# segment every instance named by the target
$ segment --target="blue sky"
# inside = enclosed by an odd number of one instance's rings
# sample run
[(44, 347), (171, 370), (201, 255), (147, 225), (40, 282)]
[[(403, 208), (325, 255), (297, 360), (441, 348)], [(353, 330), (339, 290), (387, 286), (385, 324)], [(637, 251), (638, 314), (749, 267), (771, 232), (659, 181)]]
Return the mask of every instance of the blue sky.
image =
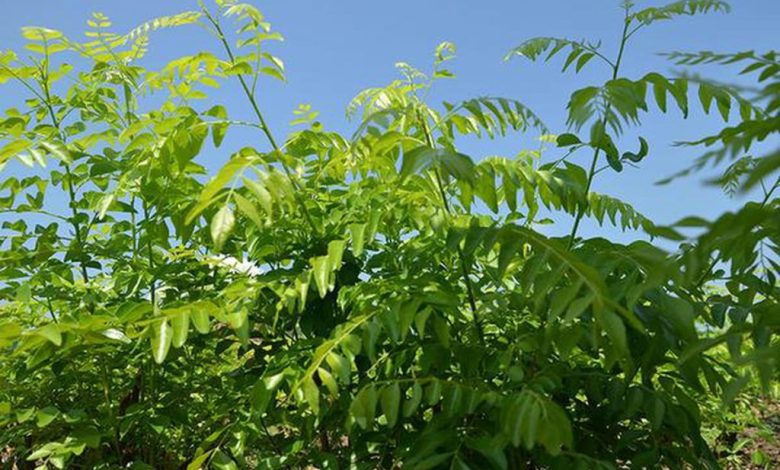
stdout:
[[(498, 0), (478, 2), (473, 0), (396, 0), (390, 3), (366, 0), (254, 0), (272, 24), (287, 39), (272, 51), (287, 63), (288, 84), (265, 82), (261, 92), (261, 103), (277, 137), (288, 131), (293, 109), (300, 103), (310, 103), (328, 128), (348, 132), (356, 126), (344, 119), (344, 108), (351, 98), (364, 87), (384, 85), (398, 76), (393, 64), (401, 60), (424, 69), (429, 68), (435, 46), (444, 39), (456, 43), (458, 57), (450, 66), (458, 78), (441, 82), (430, 98), (435, 101), (464, 99), (484, 95), (518, 98), (538, 113), (555, 133), (565, 132), (565, 105), (572, 90), (604, 82), (609, 72), (594, 61), (579, 75), (560, 73), (561, 61), (534, 64), (519, 58), (506, 63), (501, 59), (510, 48), (533, 36), (552, 36), (603, 41), (603, 53), (614, 57), (620, 32), (622, 12), (618, 0)], [(713, 217), (745, 200), (731, 200), (716, 189), (703, 185), (704, 175), (658, 188), (654, 182), (689, 165), (699, 152), (695, 149), (675, 148), (670, 144), (716, 131), (722, 124), (716, 116), (693, 112), (686, 121), (676, 111), (665, 115), (652, 111), (641, 130), (628, 132), (623, 147), (636, 147), (635, 135), (645, 135), (653, 146), (641, 169), (628, 169), (620, 174), (608, 171), (599, 174), (593, 189), (622, 198), (658, 222), (669, 223), (690, 214)], [(696, 51), (705, 49), (730, 52), (752, 49), (762, 52), (778, 46), (777, 26), (780, 22), (780, 0), (734, 0), (732, 14), (712, 14), (659, 23), (635, 36), (625, 58), (623, 75), (634, 78), (652, 70), (672, 74), (674, 67), (656, 53), (675, 50)], [(61, 30), (74, 39), (79, 37), (91, 12), (100, 11), (110, 17), (121, 33), (152, 17), (197, 8), (193, 0), (27, 0), (23, 2), (5, 2), (0, 20), (0, 48), (22, 49), (19, 27), (37, 24)], [(148, 66), (161, 65), (165, 60), (204, 49), (217, 50), (213, 38), (195, 26), (153, 34)], [(461, 149), (476, 159), (486, 155), (512, 155), (521, 149), (538, 147), (533, 135), (514, 135), (509, 138), (486, 142), (466, 142)], [(251, 118), (236, 83), (228, 83), (218, 94), (233, 118)], [(725, 81), (735, 80), (736, 69), (702, 67), (702, 74)], [(220, 150), (198, 157), (211, 169), (219, 168), (230, 150)], [(14, 88), (1, 87), (0, 103), (5, 108), (19, 99)], [(591, 156), (583, 151), (574, 160), (586, 167)], [(592, 223), (585, 223), (581, 234), (595, 234), (597, 229)], [(661, 5), (667, 2), (638, 1), (639, 6)], [(259, 135), (256, 142), (234, 142), (264, 147)], [(563, 218), (561, 232), (567, 231), (570, 223)], [(555, 158), (557, 151), (553, 149), (547, 158)], [(240, 134), (241, 139), (254, 139), (246, 134)]]

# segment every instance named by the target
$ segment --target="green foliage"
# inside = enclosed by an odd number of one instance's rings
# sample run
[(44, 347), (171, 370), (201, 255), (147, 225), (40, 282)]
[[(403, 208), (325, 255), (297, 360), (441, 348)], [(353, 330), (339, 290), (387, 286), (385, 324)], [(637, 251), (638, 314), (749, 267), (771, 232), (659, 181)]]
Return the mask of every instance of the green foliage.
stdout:
[[(108, 18), (94, 14), (84, 43), (45, 28), (24, 28), (29, 52), (0, 54), (0, 81), (29, 93), (24, 110), (8, 109), (0, 119), (0, 165), (30, 166), (28, 177), (3, 172), (0, 205), (4, 218), (0, 238), (0, 440), (6, 461), (43, 467), (136, 468), (531, 468), (715, 468), (718, 464), (712, 432), (714, 403), (733, 406), (744, 387), (768, 387), (777, 378), (780, 206), (768, 178), (778, 170), (777, 151), (761, 158), (743, 153), (780, 129), (776, 54), (669, 54), (678, 65), (748, 63), (743, 73), (757, 73), (757, 95), (686, 74), (669, 78), (652, 71), (635, 80), (621, 75), (620, 62), (633, 34), (655, 21), (728, 8), (720, 1), (683, 1), (638, 11), (627, 1), (618, 57), (606, 58), (595, 43), (533, 38), (510, 52), (533, 60), (567, 50), (564, 68), (581, 69), (596, 56), (611, 70), (604, 84), (573, 91), (568, 107), (568, 128), (555, 137), (534, 113), (514, 98), (482, 97), (434, 106), (426, 98), (437, 81), (454, 77), (444, 66), (454, 58), (455, 46), (445, 42), (436, 49), (430, 73), (399, 63), (400, 80), (363, 91), (348, 106), (347, 115), (359, 121), (351, 138), (326, 130), (308, 104), (295, 109), (294, 131), (278, 142), (257, 102), (260, 79), (285, 79), (283, 62), (266, 51), (267, 42), (281, 39), (256, 7), (229, 0), (217, 0), (218, 6), (153, 20), (125, 34), (113, 33)], [(626, 202), (590, 190), (600, 170), (623, 171), (653, 157), (654, 148), (644, 136), (632, 144), (621, 140), (624, 130), (653, 109), (717, 109), (723, 120), (738, 120), (718, 134), (691, 143), (713, 148), (687, 172), (729, 159), (720, 182), (731, 194), (760, 184), (764, 196), (712, 221), (691, 216), (670, 227), (658, 226)], [(179, 57), (154, 70), (140, 65), (154, 30), (197, 24), (212, 32), (223, 52)], [(469, 156), (458, 149), (459, 139), (503, 136), (515, 132), (541, 134), (542, 147), (508, 156)], [(681, 243), (671, 253), (645, 240), (627, 243), (577, 236), (579, 222), (585, 218)], [(230, 120), (231, 110), (208, 100), (208, 88), (235, 85), (255, 118), (252, 122)], [(570, 236), (551, 238), (538, 229), (557, 211), (574, 217)], [(230, 148), (233, 126), (249, 126), (266, 140), (261, 146)], [(198, 160), (207, 148), (227, 156), (225, 165), (210, 178)], [(593, 152), (589, 167), (573, 162), (583, 150)], [(223, 28), (226, 19), (235, 23), (235, 35)]]
[(543, 53), (548, 53), (544, 60), (548, 61), (560, 52), (567, 49), (569, 52), (565, 60), (562, 71), (565, 72), (571, 65), (575, 64), (575, 71), (578, 72), (594, 57), (598, 57), (609, 65), (612, 62), (604, 56), (598, 50), (601, 44), (590, 44), (583, 41), (578, 42), (565, 39), (549, 37), (541, 37), (528, 40), (511, 50), (504, 59), (507, 60), (516, 55), (534, 61), (538, 59)]

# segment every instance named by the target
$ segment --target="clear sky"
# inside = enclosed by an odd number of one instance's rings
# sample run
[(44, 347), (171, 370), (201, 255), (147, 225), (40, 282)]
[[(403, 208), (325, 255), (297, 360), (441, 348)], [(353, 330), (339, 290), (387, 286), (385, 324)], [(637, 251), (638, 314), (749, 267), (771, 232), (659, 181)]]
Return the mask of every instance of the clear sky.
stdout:
[[(565, 105), (573, 89), (606, 81), (609, 72), (594, 61), (580, 75), (560, 74), (561, 60), (539, 65), (520, 59), (503, 62), (504, 53), (525, 39), (537, 36), (557, 36), (575, 39), (603, 40), (603, 53), (613, 57), (620, 34), (622, 12), (618, 0), (399, 0), (382, 2), (374, 0), (253, 0), (286, 40), (272, 51), (287, 63), (288, 84), (266, 82), (260, 99), (276, 135), (286, 133), (293, 109), (300, 103), (310, 103), (328, 128), (349, 132), (356, 124), (345, 122), (344, 109), (349, 100), (364, 87), (384, 85), (398, 76), (392, 64), (401, 60), (424, 69), (429, 67), (434, 47), (444, 39), (456, 43), (458, 57), (451, 67), (458, 78), (441, 82), (431, 99), (452, 101), (483, 95), (502, 96), (521, 100), (538, 113), (555, 133), (565, 132)], [(716, 131), (722, 123), (715, 117), (695, 112), (685, 121), (675, 111), (665, 116), (652, 110), (639, 133), (651, 141), (651, 152), (639, 170), (629, 168), (619, 175), (608, 170), (598, 175), (594, 189), (626, 200), (658, 222), (667, 224), (687, 215), (697, 214), (711, 217), (736, 206), (739, 200), (730, 200), (718, 190), (704, 186), (702, 176), (658, 188), (652, 183), (688, 165), (699, 153), (696, 149), (674, 148), (670, 144)], [(637, 77), (651, 70), (673, 73), (672, 65), (656, 53), (677, 50), (689, 51), (710, 50), (732, 52), (753, 49), (760, 52), (779, 48), (780, 0), (732, 0), (732, 14), (712, 14), (657, 23), (636, 36), (625, 57), (624, 76)], [(91, 12), (99, 11), (111, 17), (117, 30), (123, 32), (152, 17), (196, 8), (195, 0), (3, 0), (0, 22), (0, 49), (23, 47), (18, 28), (27, 25), (47, 26), (64, 32), (73, 39), (79, 37)], [(205, 49), (217, 51), (213, 38), (195, 26), (153, 34), (149, 66), (160, 65), (163, 60)], [(461, 149), (476, 159), (486, 155), (513, 155), (520, 149), (538, 147), (532, 135), (487, 142), (466, 142)], [(231, 83), (218, 93), (233, 118), (250, 118), (249, 109), (241, 99), (237, 85)], [(229, 150), (221, 150), (198, 157), (211, 169), (219, 168)], [(726, 81), (733, 80), (735, 69), (701, 68), (703, 75)], [(6, 107), (18, 100), (9, 87), (0, 87), (0, 106)], [(635, 148), (637, 132), (628, 132), (623, 148)], [(574, 159), (586, 167), (591, 156), (584, 151)], [(583, 224), (582, 235), (595, 234), (593, 224)], [(638, 7), (668, 3), (637, 0)], [(253, 145), (264, 148), (259, 137)], [(241, 139), (255, 138), (240, 133)], [(547, 157), (555, 158), (556, 149)]]

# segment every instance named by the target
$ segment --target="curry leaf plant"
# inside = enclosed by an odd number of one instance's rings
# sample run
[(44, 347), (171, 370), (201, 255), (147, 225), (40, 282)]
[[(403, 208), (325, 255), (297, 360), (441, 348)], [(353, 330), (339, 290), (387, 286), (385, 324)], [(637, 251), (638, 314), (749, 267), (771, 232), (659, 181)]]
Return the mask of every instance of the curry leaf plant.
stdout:
[[(26, 50), (0, 52), (0, 83), (24, 96), (21, 107), (6, 109), (0, 119), (0, 260), (0, 457), (11, 468), (341, 468), (345, 469), (716, 468), (719, 460), (702, 434), (701, 401), (731, 402), (754, 377), (767, 387), (777, 376), (779, 205), (776, 201), (778, 150), (752, 155), (750, 149), (780, 132), (780, 70), (775, 53), (669, 53), (669, 60), (686, 69), (674, 75), (623, 76), (621, 65), (644, 29), (659, 21), (729, 9), (722, 1), (689, 0), (643, 9), (625, 1), (619, 43), (606, 49), (598, 42), (543, 37), (524, 41), (506, 57), (548, 61), (561, 54), (565, 70), (604, 65), (604, 82), (572, 91), (566, 128), (549, 128), (516, 97), (467, 97), (457, 102), (431, 103), (427, 97), (438, 81), (453, 78), (454, 44), (441, 43), (425, 71), (401, 62), (397, 81), (359, 93), (346, 109), (355, 130), (348, 136), (328, 130), (309, 105), (297, 108), (289, 135), (271, 128), (260, 98), (268, 80), (285, 80), (285, 65), (267, 46), (282, 39), (255, 5), (220, 0), (177, 15), (154, 19), (128, 32), (115, 32), (107, 16), (94, 14), (84, 39), (41, 27), (23, 28)], [(619, 199), (592, 191), (600, 171), (628, 171), (654, 155), (652, 135), (626, 142), (622, 132), (652, 112), (687, 112), (695, 106), (731, 122), (721, 133), (687, 143), (695, 159), (683, 178), (712, 165), (726, 166), (718, 182), (731, 193), (761, 187), (761, 198), (713, 221), (691, 216), (672, 226), (659, 226)], [(157, 29), (198, 27), (214, 37), (214, 50), (176, 58), (158, 68), (146, 68), (144, 59)], [(457, 147), (464, 137), (487, 139), (512, 133), (541, 137), (544, 146), (505, 156), (466, 155)], [(689, 68), (702, 63), (743, 65), (760, 90), (748, 91), (699, 77)], [(584, 217), (635, 233), (637, 241), (623, 245), (603, 237), (583, 238), (577, 231)], [(209, 89), (233, 86), (246, 109), (232, 110), (208, 98)], [(550, 213), (559, 213), (570, 235), (550, 238), (537, 229)], [(202, 166), (205, 149), (223, 154), (226, 163), (212, 175)], [(233, 149), (226, 135), (240, 125), (257, 135)], [(670, 252), (653, 243), (661, 237), (680, 243)], [(246, 110), (252, 120), (231, 119)]]

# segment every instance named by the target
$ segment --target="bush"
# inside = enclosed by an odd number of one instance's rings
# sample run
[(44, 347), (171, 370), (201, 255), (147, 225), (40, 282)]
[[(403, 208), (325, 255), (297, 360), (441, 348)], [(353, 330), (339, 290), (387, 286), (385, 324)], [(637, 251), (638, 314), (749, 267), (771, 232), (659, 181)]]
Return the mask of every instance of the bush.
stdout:
[[(687, 75), (667, 77), (653, 71), (634, 80), (620, 75), (622, 53), (645, 27), (674, 17), (729, 9), (720, 1), (690, 0), (640, 10), (627, 2), (618, 56), (607, 58), (595, 44), (544, 37), (526, 41), (508, 54), (534, 60), (566, 54), (564, 70), (602, 61), (612, 72), (604, 83), (572, 92), (567, 133), (553, 135), (533, 112), (512, 98), (481, 97), (435, 107), (423, 99), (438, 80), (451, 78), (452, 43), (440, 44), (428, 74), (400, 63), (401, 78), (386, 87), (366, 89), (349, 105), (348, 114), (360, 122), (351, 137), (328, 131), (308, 105), (296, 110), (296, 131), (277, 141), (258, 103), (258, 81), (284, 78), (283, 61), (265, 51), (266, 42), (281, 39), (254, 6), (219, 0), (216, 6), (153, 20), (124, 35), (112, 32), (108, 18), (94, 14), (84, 43), (45, 28), (24, 28), (30, 55), (7, 52), (0, 55), (0, 82), (17, 83), (28, 95), (25, 110), (8, 109), (0, 121), (0, 168), (13, 159), (30, 167), (29, 176), (4, 175), (0, 324), (0, 441), (6, 466), (113, 468), (416, 468), (715, 468), (719, 461), (701, 432), (719, 405), (729, 407), (745, 386), (768, 388), (777, 375), (779, 311), (777, 278), (780, 205), (775, 195), (779, 152), (748, 157), (750, 146), (780, 132), (780, 66), (774, 53), (671, 53), (668, 58), (682, 67), (701, 63), (742, 64), (761, 89), (753, 93)], [(724, 119), (739, 114), (740, 123), (692, 143), (707, 150), (681, 178), (713, 165), (727, 166), (719, 183), (732, 192), (762, 186), (761, 198), (713, 221), (691, 216), (672, 226), (658, 226), (622, 201), (590, 190), (596, 174), (638, 165), (654, 151), (648, 137), (630, 144), (620, 138), (625, 127), (636, 126), (651, 107), (664, 112), (714, 107)], [(154, 71), (140, 66), (154, 30), (198, 23), (215, 35), (224, 51), (181, 57)], [(523, 150), (513, 157), (473, 158), (457, 150), (462, 135), (489, 138), (516, 131), (542, 137), (543, 150)], [(206, 171), (196, 158), (207, 149), (218, 148), (234, 126), (252, 126), (265, 140), (262, 148), (242, 147), (204, 184)], [(257, 120), (233, 121), (224, 105), (208, 102), (206, 90), (223, 82), (237, 86)], [(655, 240), (624, 243), (577, 236), (582, 218), (648, 234)], [(550, 238), (536, 229), (552, 211), (572, 215), (570, 235)], [(661, 248), (657, 240), (680, 243), (672, 253)], [(589, 153), (585, 168), (568, 157)], [(226, 21), (239, 32), (228, 36)]]

